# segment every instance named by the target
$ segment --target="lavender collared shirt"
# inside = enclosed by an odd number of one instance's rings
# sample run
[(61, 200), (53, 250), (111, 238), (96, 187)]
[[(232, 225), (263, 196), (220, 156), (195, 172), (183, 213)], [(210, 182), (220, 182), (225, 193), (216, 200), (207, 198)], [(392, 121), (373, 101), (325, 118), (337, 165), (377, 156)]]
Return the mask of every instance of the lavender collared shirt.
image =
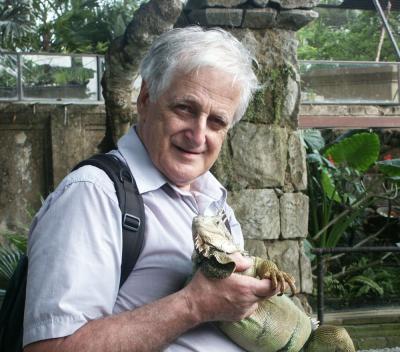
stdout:
[[(226, 203), (226, 191), (210, 172), (201, 176), (192, 184), (191, 191), (184, 191), (170, 184), (154, 166), (133, 127), (118, 143), (117, 155), (125, 161), (132, 171), (145, 205), (145, 234), (144, 247), (132, 272), (119, 291), (119, 281), (122, 247), (121, 214), (112, 182), (103, 171), (91, 166), (85, 166), (69, 174), (46, 200), (35, 218), (30, 231), (28, 255), (30, 259), (24, 327), (24, 345), (40, 340), (70, 335), (90, 320), (137, 308), (173, 293), (182, 288), (192, 270), (191, 259), (193, 248), (191, 232), (192, 218), (198, 214), (212, 215), (223, 208), (228, 216), (233, 235), (238, 245), (243, 246), (242, 232), (231, 208)], [(167, 352), (191, 351), (206, 352), (235, 352), (243, 350), (229, 340), (212, 324), (204, 324), (185, 333), (167, 348)]]

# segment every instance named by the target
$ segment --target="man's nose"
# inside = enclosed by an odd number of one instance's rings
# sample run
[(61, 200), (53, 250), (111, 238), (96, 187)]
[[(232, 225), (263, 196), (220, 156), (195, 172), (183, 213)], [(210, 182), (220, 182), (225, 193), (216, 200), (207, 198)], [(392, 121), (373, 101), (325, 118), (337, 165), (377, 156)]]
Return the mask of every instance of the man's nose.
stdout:
[(194, 119), (193, 119), (189, 129), (186, 132), (186, 136), (188, 140), (194, 148), (195, 147), (202, 146), (205, 142), (206, 140), (207, 124), (207, 119), (202, 117)]

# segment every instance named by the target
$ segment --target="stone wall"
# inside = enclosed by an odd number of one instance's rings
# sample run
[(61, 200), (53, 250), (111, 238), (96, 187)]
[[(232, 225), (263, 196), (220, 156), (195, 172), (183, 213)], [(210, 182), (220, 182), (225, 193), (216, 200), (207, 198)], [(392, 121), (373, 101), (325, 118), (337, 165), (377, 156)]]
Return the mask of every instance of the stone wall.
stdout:
[(305, 153), (299, 136), (296, 130), (300, 96), (299, 79), (296, 52), (298, 47), (294, 32), (318, 16), (312, 9), (319, 1), (263, 0), (190, 0), (180, 21), (180, 25), (195, 24), (206, 26), (221, 26), (229, 30), (246, 46), (254, 53), (258, 63), (257, 74), (262, 87), (256, 94), (243, 120), (230, 131), (220, 157), (212, 170), (229, 190), (229, 201), (235, 211), (244, 232), (246, 249), (252, 254), (273, 260), (282, 269), (294, 275), (300, 293), (312, 293), (311, 263), (304, 253), (303, 242), (308, 232), (308, 197), (303, 193), (307, 188)]
[(29, 224), (33, 213), (40, 207), (41, 201), (59, 182), (78, 161), (94, 153), (104, 133), (104, 123), (105, 117), (104, 106), (86, 105), (36, 105), (5, 103), (0, 103), (0, 173), (1, 177), (0, 190), (0, 232), (13, 231), (26, 228)]

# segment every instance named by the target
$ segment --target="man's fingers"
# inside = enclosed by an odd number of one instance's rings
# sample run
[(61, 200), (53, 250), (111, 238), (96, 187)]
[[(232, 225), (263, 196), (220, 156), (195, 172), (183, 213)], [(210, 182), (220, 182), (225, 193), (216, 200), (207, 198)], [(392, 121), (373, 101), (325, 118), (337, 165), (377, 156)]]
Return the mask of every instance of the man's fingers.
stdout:
[(279, 288), (278, 286), (274, 286), (273, 282), (269, 279), (258, 280), (258, 279), (254, 281), (253, 290), (253, 294), (258, 297), (267, 298), (271, 297), (275, 295), (279, 292)]
[(243, 256), (241, 253), (237, 252), (230, 255), (231, 259), (233, 259), (236, 265), (236, 269), (235, 270), (236, 272), (240, 272), (244, 271), (249, 268), (252, 264), (253, 263), (251, 259), (251, 258)]

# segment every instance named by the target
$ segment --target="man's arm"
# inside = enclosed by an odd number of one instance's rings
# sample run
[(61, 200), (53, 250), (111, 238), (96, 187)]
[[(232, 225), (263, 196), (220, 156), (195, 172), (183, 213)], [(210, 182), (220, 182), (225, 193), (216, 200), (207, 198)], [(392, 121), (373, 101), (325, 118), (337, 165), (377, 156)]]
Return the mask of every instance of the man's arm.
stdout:
[[(187, 286), (178, 292), (140, 308), (89, 322), (68, 337), (46, 340), (33, 343), (25, 347), (24, 352), (60, 352), (77, 351), (94, 352), (160, 351), (182, 334), (188, 330), (203, 322), (221, 320), (236, 321), (248, 316), (257, 308), (257, 303), (260, 299), (274, 295), (277, 291), (272, 291), (270, 280), (260, 280), (235, 274), (226, 279), (220, 280), (207, 279), (202, 273), (198, 272)], [(237, 263), (239, 272), (247, 267), (247, 263)]]

